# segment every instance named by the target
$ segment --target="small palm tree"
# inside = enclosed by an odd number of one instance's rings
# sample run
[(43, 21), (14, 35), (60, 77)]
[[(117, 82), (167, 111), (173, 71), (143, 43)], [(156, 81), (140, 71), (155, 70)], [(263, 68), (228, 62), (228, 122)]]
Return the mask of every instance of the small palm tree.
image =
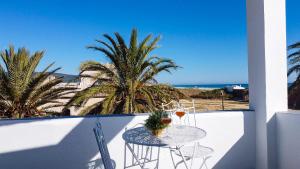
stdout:
[(139, 43), (137, 39), (137, 32), (134, 28), (132, 32), (129, 45), (127, 45), (122, 37), (117, 33), (114, 34), (116, 39), (104, 33), (104, 36), (108, 42), (97, 40), (100, 46), (91, 46), (87, 48), (102, 52), (110, 61), (111, 65), (106, 65), (93, 61), (89, 61), (82, 63), (80, 68), (82, 77), (93, 79), (94, 83), (89, 87), (77, 93), (70, 101), (67, 105), (67, 107), (74, 105), (83, 105), (90, 99), (101, 94), (105, 94), (106, 96), (104, 100), (88, 106), (81, 111), (81, 114), (87, 114), (92, 110), (96, 110), (102, 114), (115, 113), (132, 113), (153, 111), (161, 105), (161, 103), (171, 99), (177, 99), (181, 93), (170, 86), (156, 83), (155, 77), (163, 71), (169, 72), (173, 69), (177, 69), (179, 67), (171, 60), (149, 55), (153, 50), (157, 48), (157, 44), (160, 38), (158, 37), (151, 40), (153, 36), (149, 35)]
[(10, 46), (8, 50), (6, 50), (1, 53), (1, 58), (4, 64), (0, 65), (0, 115), (5, 117), (12, 118), (21, 118), (26, 117), (39, 116), (47, 114), (52, 112), (51, 109), (52, 108), (64, 105), (57, 100), (63, 98), (67, 94), (73, 91), (74, 89), (66, 87), (57, 87), (56, 85), (62, 82), (62, 77), (56, 78), (51, 80), (50, 76), (54, 74), (59, 68), (55, 69), (52, 71), (48, 72), (49, 68), (54, 64), (52, 64), (47, 67), (41, 72), (37, 73), (35, 70), (43, 56), (44, 52), (35, 52), (31, 57), (29, 52), (24, 48), (19, 49), (15, 54), (14, 47)]
[(297, 43), (290, 45), (288, 48), (289, 51), (292, 51), (291, 54), (288, 55), (288, 60), (290, 67), (288, 71), (288, 75), (289, 77), (292, 73), (296, 73), (297, 75), (297, 80), (300, 79), (300, 42), (297, 42)]

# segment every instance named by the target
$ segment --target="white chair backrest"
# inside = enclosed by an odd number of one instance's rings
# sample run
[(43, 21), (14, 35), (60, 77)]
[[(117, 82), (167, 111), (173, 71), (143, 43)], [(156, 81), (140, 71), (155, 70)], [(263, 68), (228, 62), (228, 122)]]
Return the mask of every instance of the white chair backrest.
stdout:
[(179, 101), (180, 107), (184, 108), (185, 110), (191, 112), (195, 113), (196, 111), (195, 107), (195, 103), (194, 99), (191, 101), (185, 100), (181, 100)]
[(105, 140), (102, 128), (100, 122), (97, 122), (96, 125), (95, 129), (94, 127), (93, 129), (97, 143), (101, 156), (102, 161), (105, 169), (114, 169), (113, 166), (107, 146), (107, 144)]
[(197, 123), (196, 122), (196, 117), (195, 115), (196, 111), (195, 106), (195, 102), (194, 100), (190, 101), (186, 100), (180, 100), (179, 102), (180, 106), (184, 111), (186, 114), (184, 118), (184, 121), (185, 125), (189, 125), (194, 126), (196, 127)]
[(179, 102), (172, 100), (172, 101), (166, 104), (162, 103), (162, 109), (167, 112), (172, 114), (173, 113), (178, 109), (180, 108), (180, 106)]

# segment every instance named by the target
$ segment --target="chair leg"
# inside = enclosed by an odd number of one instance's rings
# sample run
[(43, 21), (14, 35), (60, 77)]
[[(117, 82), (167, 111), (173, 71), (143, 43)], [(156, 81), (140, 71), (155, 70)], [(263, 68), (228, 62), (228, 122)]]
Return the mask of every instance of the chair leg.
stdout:
[(180, 161), (175, 165), (175, 169), (179, 166), (177, 165), (179, 165), (185, 161), (183, 160)]
[(202, 166), (206, 166), (206, 169), (207, 167), (205, 164), (205, 160), (204, 162), (205, 159), (203, 157), (202, 161), (202, 165), (201, 163), (200, 168), (201, 169), (204, 167)]
[(202, 165), (201, 163), (200, 169), (202, 169), (202, 168), (204, 165), (206, 169), (208, 169), (208, 167), (206, 163), (206, 161), (212, 156), (206, 156), (208, 157), (204, 157), (203, 160)]
[(207, 165), (208, 164), (204, 163), (205, 168), (208, 169)]
[[(187, 161), (192, 159), (188, 158), (183, 160), (182, 160), (178, 162), (175, 166), (176, 169), (182, 162), (184, 165), (186, 160), (187, 163)], [(186, 169), (192, 169), (187, 167), (189, 166), (186, 165), (185, 165)]]
[(192, 169), (193, 161), (194, 161), (194, 157), (196, 149), (196, 144), (197, 144), (196, 142), (193, 149), (193, 153), (191, 159), (190, 168)]
[(170, 154), (174, 168), (175, 169), (176, 169), (176, 165), (173, 157), (173, 150), (170, 148), (169, 147)]
[(189, 169), (187, 163), (186, 159), (185, 158), (180, 149), (178, 149), (178, 151), (180, 155), (182, 158), (184, 164), (186, 168), (187, 169)]

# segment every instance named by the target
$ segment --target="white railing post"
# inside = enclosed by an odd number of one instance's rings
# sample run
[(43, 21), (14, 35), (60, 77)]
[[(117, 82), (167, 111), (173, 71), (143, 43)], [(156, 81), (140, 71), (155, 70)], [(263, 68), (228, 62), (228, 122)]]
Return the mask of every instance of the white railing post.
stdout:
[(248, 40), (248, 56), (249, 78), (250, 108), (251, 109), (255, 110), (256, 116), (256, 168), (258, 169), (277, 168), (276, 143), (276, 124), (274, 120), (276, 111), (287, 111), (287, 73), (286, 50), (286, 25), (285, 4), (285, 0), (247, 0), (247, 18)]

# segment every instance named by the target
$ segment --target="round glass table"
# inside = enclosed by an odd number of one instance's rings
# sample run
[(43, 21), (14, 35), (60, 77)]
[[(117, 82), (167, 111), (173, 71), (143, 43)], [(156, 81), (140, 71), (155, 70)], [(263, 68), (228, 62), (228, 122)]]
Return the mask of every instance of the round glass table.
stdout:
[(177, 125), (172, 125), (165, 129), (164, 131), (159, 137), (153, 136), (151, 132), (149, 130), (144, 127), (139, 127), (131, 129), (128, 130), (123, 133), (123, 138), (125, 142), (139, 145), (152, 146), (174, 146), (183, 145), (196, 142), (206, 136), (206, 132), (202, 129), (195, 127), (191, 126)]
[[(202, 129), (195, 127), (191, 126), (179, 125), (172, 125), (165, 129), (164, 132), (158, 137), (154, 136), (149, 130), (144, 127), (139, 127), (130, 129), (125, 131), (122, 136), (125, 142), (125, 155), (126, 153), (126, 147), (129, 149), (133, 156), (135, 162), (128, 167), (139, 165), (143, 169), (144, 169), (147, 162), (156, 161), (155, 169), (158, 169), (159, 161), (160, 147), (166, 147), (171, 149), (175, 149), (182, 154), (180, 148), (185, 145), (198, 142), (201, 139), (206, 136), (206, 132)], [(152, 147), (158, 147), (158, 154), (156, 160), (152, 160), (151, 157)], [(135, 149), (134, 145), (146, 147), (146, 152), (144, 155), (139, 150)], [(126, 154), (125, 156), (125, 167), (126, 165)], [(143, 155), (140, 159), (139, 154)], [(173, 163), (174, 163), (173, 157), (171, 155)], [(150, 155), (150, 159), (148, 158)]]

